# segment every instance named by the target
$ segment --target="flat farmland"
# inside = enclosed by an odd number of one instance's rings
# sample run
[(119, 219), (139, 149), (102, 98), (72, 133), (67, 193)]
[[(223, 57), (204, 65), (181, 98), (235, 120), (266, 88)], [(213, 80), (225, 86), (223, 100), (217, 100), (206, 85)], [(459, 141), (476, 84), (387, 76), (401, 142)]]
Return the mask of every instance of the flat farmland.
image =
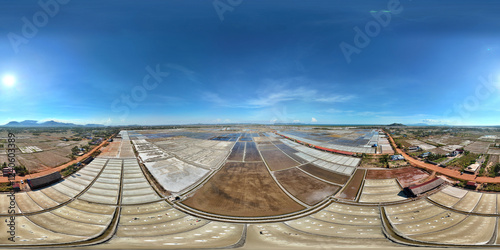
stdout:
[(500, 163), (500, 156), (498, 155), (491, 155), (489, 159), (488, 164), (494, 165), (495, 164)]
[[(72, 159), (68, 157), (71, 153), (71, 148), (76, 146), (80, 147), (87, 144), (89, 140), (84, 139), (80, 141), (62, 141), (61, 138), (71, 138), (74, 133), (67, 131), (69, 132), (43, 133), (39, 135), (34, 135), (31, 133), (20, 133), (16, 134), (16, 144), (18, 148), (16, 152), (16, 156), (19, 164), (25, 166), (30, 173), (35, 173), (53, 168), (68, 162)], [(38, 148), (42, 150), (41, 152), (35, 152), (30, 150), (26, 150), (26, 148)], [(6, 161), (5, 155), (0, 155), (0, 164)], [(1, 138), (6, 137), (6, 134), (0, 134)], [(28, 153), (23, 153), (22, 149)], [(6, 153), (4, 150), (2, 153)]]
[(265, 150), (261, 151), (262, 156), (269, 167), (272, 171), (274, 171), (286, 169), (297, 166), (300, 164), (298, 163), (286, 155), (280, 150), (279, 149), (275, 149), (273, 150)]
[(38, 172), (49, 169), (49, 167), (45, 166), (32, 154), (23, 154), (19, 155), (16, 155), (17, 161), (18, 159), (19, 164), (25, 166), (30, 173)]
[(428, 177), (429, 175), (428, 173), (420, 169), (413, 167), (402, 167), (402, 168), (383, 170), (368, 170), (366, 177), (366, 179), (386, 179), (397, 178), (403, 187), (407, 186), (413, 183), (415, 183)]
[(322, 181), (310, 176), (297, 168), (287, 169), (288, 170), (277, 171), (273, 173), (274, 175), (284, 188), (294, 196), (303, 202), (309, 205), (313, 205), (323, 200), (329, 196), (334, 195), (341, 187), (328, 183)]
[(270, 175), (263, 162), (244, 163), (242, 162), (227, 162), (221, 170), (216, 174), (202, 187), (191, 197), (183, 201), (184, 204), (199, 210), (211, 213), (232, 216), (252, 217), (253, 216), (270, 216), (284, 214), (298, 211), (305, 208), (299, 204), (285, 194)]
[(33, 155), (40, 163), (49, 167), (55, 167), (61, 165), (70, 161), (70, 158), (59, 155), (57, 153), (50, 151), (45, 151), (43, 152), (33, 153)]
[(437, 148), (435, 146), (431, 145), (419, 140), (415, 139), (407, 139), (406, 141), (413, 146), (418, 146), (423, 149), (423, 150), (428, 151), (432, 149)]
[(487, 153), (488, 150), (491, 143), (491, 142), (476, 141), (471, 144), (466, 146), (464, 149), (471, 152), (478, 154), (483, 154)]
[(342, 192), (338, 197), (344, 199), (355, 200), (359, 190), (361, 187), (364, 177), (366, 170), (360, 169), (358, 169), (354, 174), (349, 182)]
[(500, 149), (498, 148), (491, 148), (488, 150), (488, 154), (495, 155), (500, 155)]
[(431, 138), (427, 139), (428, 141), (433, 142), (439, 144), (449, 145), (454, 144), (458, 144), (462, 143), (462, 139), (458, 137), (448, 135), (445, 135), (441, 136), (432, 136)]
[(236, 142), (227, 160), (242, 161), (243, 161), (244, 152), (245, 148), (245, 142)]
[(312, 164), (307, 164), (300, 167), (303, 170), (317, 177), (327, 181), (341, 185), (343, 185), (348, 181), (350, 177), (348, 176), (332, 172), (322, 168), (316, 166)]
[(248, 142), (246, 143), (245, 156), (244, 161), (262, 161), (262, 160), (257, 149), (255, 142)]

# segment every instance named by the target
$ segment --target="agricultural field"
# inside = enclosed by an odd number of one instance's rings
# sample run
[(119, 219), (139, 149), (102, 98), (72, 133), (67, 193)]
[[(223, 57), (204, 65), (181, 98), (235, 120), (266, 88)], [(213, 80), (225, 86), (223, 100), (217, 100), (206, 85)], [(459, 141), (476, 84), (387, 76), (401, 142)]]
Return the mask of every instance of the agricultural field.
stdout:
[(489, 142), (477, 141), (465, 147), (464, 149), (473, 153), (478, 154), (484, 154), (488, 152), (489, 146), (492, 144)]
[[(16, 156), (19, 164), (25, 166), (30, 173), (34, 173), (50, 169), (71, 161), (72, 149), (74, 147), (79, 147), (87, 146), (91, 140), (84, 138), (78, 133), (70, 129), (48, 130), (46, 132), (27, 129), (16, 133), (16, 140), (17, 152)], [(7, 136), (6, 132), (0, 132), (0, 144), (5, 145)], [(6, 153), (4, 150), (0, 150), (0, 164), (6, 161)]]
[(360, 164), (360, 167), (365, 168), (385, 168), (387, 167), (385, 163), (383, 162), (382, 161), (382, 156), (380, 155), (365, 155), (362, 160)]
[(449, 168), (457, 170), (462, 171), (468, 166), (474, 163), (478, 159), (480, 155), (475, 153), (471, 153), (473, 152), (469, 153), (463, 153), (465, 154), (460, 157), (457, 157), (451, 161), (447, 163), (447, 168)]

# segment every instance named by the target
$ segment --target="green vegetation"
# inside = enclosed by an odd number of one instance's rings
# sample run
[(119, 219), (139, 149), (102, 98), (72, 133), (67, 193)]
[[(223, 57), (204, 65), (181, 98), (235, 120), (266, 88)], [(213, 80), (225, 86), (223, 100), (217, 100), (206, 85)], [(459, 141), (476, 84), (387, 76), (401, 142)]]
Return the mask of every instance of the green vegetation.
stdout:
[(496, 177), (500, 175), (499, 173), (500, 171), (500, 163), (498, 163), (496, 164), (490, 168), (489, 175), (487, 176), (492, 177)]
[(72, 153), (72, 154), (76, 155), (77, 154), (81, 151), (80, 150), (78, 146), (75, 146), (71, 149)]
[(484, 191), (491, 191), (500, 192), (500, 184), (493, 184), (490, 183), (486, 184), (483, 188)]
[(477, 158), (479, 157), (479, 155), (468, 151), (464, 151), (463, 156), (458, 158), (456, 158), (447, 164), (448, 166), (459, 167), (461, 170), (462, 171), (468, 166), (475, 163)]
[[(380, 158), (381, 160), (382, 155), (373, 155), (361, 154), (362, 158), (360, 166), (365, 167), (377, 167), (382, 168), (386, 166), (383, 162), (382, 164)], [(134, 152), (136, 152), (134, 146)]]
[[(25, 166), (21, 165), (19, 166), (14, 166), (14, 169), (16, 173), (16, 175), (23, 176), (24, 176), (29, 173), (28, 172), (28, 171)], [(7, 167), (7, 163), (5, 162), (1, 165), (0, 169), (6, 168)]]
[(439, 158), (433, 161), (433, 162), (437, 163), (441, 163), (447, 160), (449, 158), (447, 157), (442, 157), (440, 158)]
[(488, 164), (488, 160), (489, 162), (490, 155), (486, 155), (486, 157), (479, 170), (478, 175), (479, 176), (485, 176), (486, 171), (486, 167)]
[(27, 171), (26, 167), (21, 165), (22, 166), (14, 166), (14, 170), (16, 171), (16, 175), (22, 176), (26, 176), (24, 175), (28, 174), (28, 169)]
[(5, 183), (0, 183), (0, 192), (8, 192), (13, 190), (13, 188), (11, 182), (7, 182)]
[(457, 185), (458, 187), (465, 188), (467, 181), (465, 180), (461, 180)]
[(385, 154), (381, 156), (379, 160), (380, 163), (383, 164), (384, 167), (387, 167), (388, 165), (388, 161), (389, 163), (390, 156), (386, 154)]
[(427, 159), (431, 161), (436, 162), (439, 160), (443, 159), (445, 160), (448, 158), (444, 155), (431, 153), (427, 158)]
[(421, 152), (407, 152), (408, 155), (414, 158), (416, 158), (423, 153)]
[(74, 173), (80, 169), (84, 165), (80, 166), (76, 165), (78, 164), (73, 164), (65, 168), (60, 171), (62, 176), (65, 177), (70, 175)]
[(402, 148), (411, 146), (411, 144), (410, 144), (403, 138), (394, 138), (395, 144), (396, 144), (398, 148)]

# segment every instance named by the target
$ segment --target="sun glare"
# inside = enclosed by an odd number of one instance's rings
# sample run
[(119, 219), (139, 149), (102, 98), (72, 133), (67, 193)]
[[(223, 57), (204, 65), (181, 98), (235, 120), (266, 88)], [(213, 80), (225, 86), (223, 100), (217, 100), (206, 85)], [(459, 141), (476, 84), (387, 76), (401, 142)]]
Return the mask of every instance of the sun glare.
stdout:
[(14, 86), (16, 82), (16, 78), (14, 76), (10, 75), (5, 75), (2, 79), (3, 84), (8, 87), (10, 87)]

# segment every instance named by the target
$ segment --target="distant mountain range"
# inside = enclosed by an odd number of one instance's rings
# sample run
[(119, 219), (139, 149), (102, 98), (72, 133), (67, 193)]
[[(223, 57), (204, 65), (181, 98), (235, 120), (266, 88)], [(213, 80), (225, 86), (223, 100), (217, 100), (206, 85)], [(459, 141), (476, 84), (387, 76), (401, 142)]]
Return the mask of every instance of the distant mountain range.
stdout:
[(422, 126), (448, 126), (450, 125), (444, 124), (432, 124), (422, 123), (410, 124), (406, 125), (399, 123), (394, 123), (386, 126), (413, 126), (417, 127)]
[(92, 124), (80, 125), (72, 123), (67, 123), (54, 121), (52, 120), (44, 122), (39, 122), (35, 120), (27, 120), (20, 122), (16, 121), (12, 121), (2, 126), (9, 127), (104, 127), (104, 125), (98, 124)]

